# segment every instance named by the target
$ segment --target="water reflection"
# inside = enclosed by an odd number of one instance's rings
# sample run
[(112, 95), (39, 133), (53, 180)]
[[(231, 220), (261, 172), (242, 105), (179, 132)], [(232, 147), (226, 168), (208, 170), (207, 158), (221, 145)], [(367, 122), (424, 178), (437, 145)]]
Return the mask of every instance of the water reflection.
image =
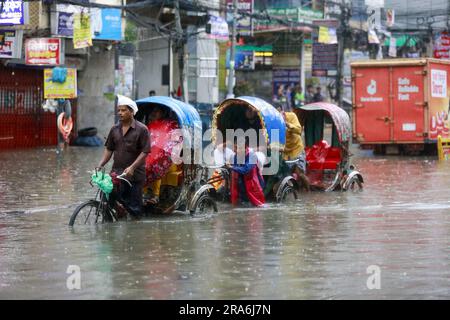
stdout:
[[(440, 163), (430, 158), (377, 157), (358, 150), (354, 162), (365, 176), (365, 189), (362, 193), (316, 192), (302, 195), (299, 201), (288, 206), (271, 205), (263, 209), (231, 209), (227, 206), (217, 215), (195, 218), (182, 214), (133, 222), (69, 229), (67, 223), (74, 205), (92, 196), (88, 172), (101, 156), (101, 148), (71, 148), (58, 157), (53, 149), (0, 153), (0, 298), (127, 299), (249, 299), (436, 298), (450, 298), (450, 228), (448, 186), (450, 182), (450, 163)], [(68, 265), (80, 265), (82, 290), (69, 291), (66, 286)], [(382, 269), (381, 290), (368, 290), (366, 268), (376, 264)]]

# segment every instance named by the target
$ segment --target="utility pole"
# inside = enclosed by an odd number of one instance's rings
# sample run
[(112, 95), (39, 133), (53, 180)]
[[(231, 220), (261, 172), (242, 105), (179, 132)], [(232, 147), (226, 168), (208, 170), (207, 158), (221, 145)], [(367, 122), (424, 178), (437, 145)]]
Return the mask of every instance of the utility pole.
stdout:
[(335, 99), (337, 102), (339, 107), (343, 108), (343, 84), (342, 80), (344, 64), (344, 50), (348, 28), (349, 11), (345, 3), (346, 2), (342, 2), (340, 6), (341, 13), (340, 16), (340, 21), (339, 30), (338, 34), (340, 35), (341, 39), (338, 43), (338, 65), (336, 79), (336, 92)]
[(233, 87), (233, 82), (235, 74), (235, 47), (236, 47), (237, 19), (236, 20), (238, 10), (237, 9), (237, 0), (233, 0), (233, 12), (232, 33), (232, 39), (230, 51), (230, 67), (228, 79), (228, 91), (227, 98), (234, 98)]
[(182, 87), (183, 95), (184, 99), (183, 99), (186, 103), (189, 102), (188, 88), (187, 81), (186, 70), (185, 68), (187, 60), (187, 55), (185, 52), (185, 40), (181, 23), (180, 11), (179, 4), (179, 0), (175, 0), (174, 3), (175, 13), (175, 17), (176, 29), (178, 34), (176, 47), (178, 54), (179, 67), (180, 77), (180, 84)]

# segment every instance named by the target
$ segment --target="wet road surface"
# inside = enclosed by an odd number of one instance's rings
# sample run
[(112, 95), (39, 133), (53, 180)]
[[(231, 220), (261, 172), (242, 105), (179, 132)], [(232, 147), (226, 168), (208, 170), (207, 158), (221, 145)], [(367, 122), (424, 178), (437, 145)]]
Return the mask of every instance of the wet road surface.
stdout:
[[(353, 162), (365, 177), (365, 189), (362, 193), (314, 192), (303, 195), (301, 200), (288, 206), (272, 204), (263, 209), (235, 209), (223, 208), (219, 214), (193, 218), (180, 213), (164, 217), (154, 217), (140, 221), (71, 228), (67, 225), (74, 206), (91, 197), (94, 191), (89, 184), (89, 172), (101, 157), (102, 148), (71, 147), (60, 156), (51, 148), (0, 153), (0, 299), (101, 299), (105, 298), (134, 299), (431, 299), (450, 299), (450, 163), (440, 163), (432, 157), (373, 156), (371, 152), (354, 150)], [(81, 290), (68, 290), (66, 283), (69, 274), (65, 272), (70, 265), (79, 266), (81, 274)], [(380, 289), (368, 290), (368, 266), (378, 266), (380, 271)]]

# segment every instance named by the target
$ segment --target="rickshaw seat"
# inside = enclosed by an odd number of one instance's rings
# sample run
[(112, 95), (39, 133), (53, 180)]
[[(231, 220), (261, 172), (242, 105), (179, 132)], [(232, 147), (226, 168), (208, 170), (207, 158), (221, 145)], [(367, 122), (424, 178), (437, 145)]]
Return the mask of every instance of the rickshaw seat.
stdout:
[(308, 169), (313, 170), (323, 170), (325, 169), (336, 170), (338, 165), (341, 161), (341, 151), (339, 147), (332, 147), (324, 140), (322, 140), (310, 147), (305, 147), (306, 154), (306, 158)]

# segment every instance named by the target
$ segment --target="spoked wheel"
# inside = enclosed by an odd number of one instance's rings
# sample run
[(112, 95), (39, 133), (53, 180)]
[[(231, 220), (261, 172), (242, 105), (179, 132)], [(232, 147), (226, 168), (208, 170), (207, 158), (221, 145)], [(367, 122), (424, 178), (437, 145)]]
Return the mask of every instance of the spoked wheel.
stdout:
[(283, 189), (280, 196), (278, 200), (279, 203), (284, 203), (296, 201), (298, 198), (298, 193), (296, 189), (292, 186), (288, 185), (286, 185)]
[(91, 225), (98, 224), (106, 222), (109, 222), (113, 220), (108, 212), (107, 208), (102, 208), (99, 201), (93, 200), (88, 200), (77, 207), (74, 211), (71, 217), (69, 222), (69, 226), (78, 225)]
[(217, 207), (216, 201), (208, 194), (202, 194), (198, 199), (194, 205), (193, 209), (190, 210), (191, 215), (198, 214), (208, 214), (217, 213), (218, 210)]
[(353, 176), (350, 180), (348, 184), (348, 186), (346, 190), (352, 192), (358, 192), (363, 190), (363, 184), (357, 176)]

